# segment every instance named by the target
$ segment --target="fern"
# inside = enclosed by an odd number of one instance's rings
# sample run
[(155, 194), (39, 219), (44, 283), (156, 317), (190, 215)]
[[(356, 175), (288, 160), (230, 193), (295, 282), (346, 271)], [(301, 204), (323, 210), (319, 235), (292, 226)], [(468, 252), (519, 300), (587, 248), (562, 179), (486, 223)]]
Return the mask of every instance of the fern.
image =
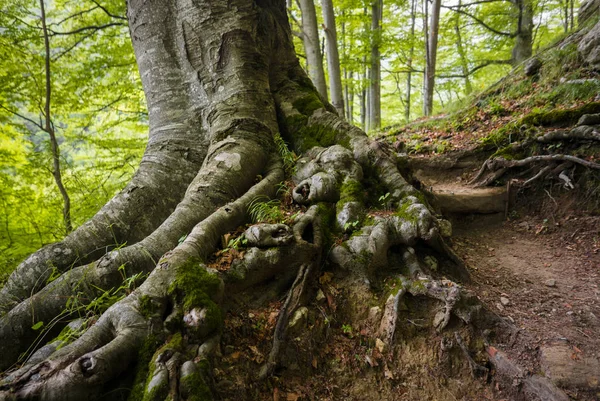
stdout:
[(270, 200), (266, 197), (258, 197), (251, 202), (248, 209), (249, 215), (254, 223), (267, 222), (280, 222), (286, 218), (281, 210), (281, 202), (276, 199)]

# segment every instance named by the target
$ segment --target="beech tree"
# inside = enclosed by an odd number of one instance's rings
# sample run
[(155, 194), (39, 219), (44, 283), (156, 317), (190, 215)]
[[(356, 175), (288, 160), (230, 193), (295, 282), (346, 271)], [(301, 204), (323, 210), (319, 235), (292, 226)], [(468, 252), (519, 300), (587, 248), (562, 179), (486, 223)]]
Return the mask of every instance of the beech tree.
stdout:
[[(456, 324), (474, 327), (474, 335), (501, 323), (453, 279), (469, 280), (468, 270), (445, 241), (451, 235), (450, 223), (436, 216), (422, 193), (411, 185), (406, 171), (403, 176), (392, 153), (381, 143), (370, 140), (362, 130), (347, 123), (315, 88), (296, 57), (283, 0), (143, 0), (127, 1), (129, 29), (148, 107), (149, 137), (144, 156), (132, 181), (94, 216), (59, 242), (43, 247), (19, 265), (0, 292), (0, 369), (6, 370), (0, 383), (0, 400), (88, 400), (113, 391), (124, 382), (130, 383), (130, 400), (212, 399), (210, 363), (217, 354), (227, 300), (242, 292), (258, 301), (271, 293), (255, 289), (260, 283), (288, 293), (278, 313), (272, 348), (256, 378), (269, 378), (280, 364), (290, 320), (301, 306), (310, 300), (322, 264), (341, 272), (338, 285), (347, 300), (346, 315), (359, 323), (368, 314), (376, 283), (389, 276), (398, 285), (381, 304), (376, 337), (387, 346), (393, 344), (402, 296), (429, 297), (439, 303), (430, 317), (437, 332), (444, 330), (454, 315)], [(209, 268), (206, 263), (224, 237), (253, 218), (260, 221), (268, 202), (282, 188), (299, 207), (297, 215), (288, 220), (250, 225), (243, 234), (245, 249), (224, 272)], [(77, 310), (74, 305), (100, 311), (97, 317), (76, 328), (77, 335), (66, 338), (68, 318)], [(126, 297), (115, 301), (113, 294), (125, 287)], [(381, 209), (368, 217), (366, 207)], [(469, 356), (470, 366), (481, 367)], [(435, 253), (442, 263), (433, 262)]]

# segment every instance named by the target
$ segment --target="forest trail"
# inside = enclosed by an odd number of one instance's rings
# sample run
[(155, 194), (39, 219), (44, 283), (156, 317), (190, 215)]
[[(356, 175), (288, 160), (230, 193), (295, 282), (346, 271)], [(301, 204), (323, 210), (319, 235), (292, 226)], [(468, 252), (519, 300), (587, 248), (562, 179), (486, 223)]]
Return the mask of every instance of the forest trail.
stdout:
[[(519, 330), (511, 342), (500, 347), (514, 361), (531, 373), (543, 373), (576, 400), (597, 400), (600, 395), (600, 250), (600, 216), (591, 216), (579, 210), (573, 196), (564, 192), (555, 198), (547, 191), (542, 200), (529, 193), (512, 193), (511, 207), (507, 208), (508, 195), (505, 187), (473, 188), (467, 184), (471, 169), (463, 165), (459, 170), (424, 169), (416, 173), (425, 190), (435, 197), (440, 208), (457, 212), (471, 212), (476, 209), (490, 214), (454, 214), (452, 219), (453, 227), (453, 247), (466, 262), (472, 274), (472, 282), (467, 285), (490, 310), (514, 323)], [(538, 208), (530, 207), (536, 201)]]

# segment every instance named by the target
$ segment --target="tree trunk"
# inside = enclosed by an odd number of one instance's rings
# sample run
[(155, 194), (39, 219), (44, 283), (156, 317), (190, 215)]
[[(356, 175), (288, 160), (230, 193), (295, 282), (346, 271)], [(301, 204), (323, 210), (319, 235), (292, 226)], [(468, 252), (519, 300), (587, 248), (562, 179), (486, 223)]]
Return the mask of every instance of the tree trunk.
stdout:
[[(460, 28), (460, 13), (455, 13), (455, 27), (457, 51), (459, 56), (461, 67), (462, 72), (464, 77), (465, 85), (465, 92), (468, 96), (472, 91), (472, 87), (469, 75), (469, 71), (468, 60), (463, 46), (461, 33)], [(462, 1), (459, 0), (458, 5), (460, 8)]]
[(53, 163), (53, 167), (52, 171), (55, 182), (63, 200), (63, 221), (65, 228), (67, 236), (72, 230), (70, 198), (63, 183), (62, 174), (60, 163), (60, 151), (51, 117), (51, 92), (52, 88), (51, 75), (51, 55), (50, 50), (49, 35), (47, 27), (44, 0), (40, 0), (40, 4), (42, 28), (44, 40), (45, 58), (45, 90), (46, 88), (44, 107), (44, 123), (43, 130), (50, 136), (50, 145)]
[(516, 0), (516, 3), (518, 11), (517, 31), (516, 32), (515, 43), (512, 52), (512, 61), (513, 65), (517, 65), (532, 56), (533, 46), (532, 40), (533, 36), (533, 7), (530, 0)]
[(321, 51), (318, 29), (317, 19), (314, 0), (299, 0), (302, 16), (302, 33), (308, 68), (308, 73), (315, 86), (323, 99), (327, 99), (327, 89), (323, 65), (323, 59)]
[(334, 10), (332, 0), (322, 0), (322, 9), (326, 41), (326, 50), (331, 99), (331, 103), (337, 111), (339, 115), (343, 118), (345, 114), (344, 109), (344, 103), (341, 76), (340, 62), (338, 48), (337, 33)]
[(381, 57), (380, 53), (381, 37), (381, 29), (383, 6), (383, 0), (374, 0), (372, 4), (371, 25), (371, 52), (369, 98), (368, 131), (377, 130), (381, 127)]
[(441, 0), (433, 0), (428, 35), (427, 45), (426, 50), (427, 54), (425, 71), (424, 104), (424, 115), (428, 116), (431, 115), (433, 107), (433, 100), (435, 81), (435, 74), (437, 55), (437, 48), (439, 29), (439, 21), (441, 4)]
[(417, 0), (411, 0), (411, 12), (410, 43), (409, 53), (407, 61), (407, 66), (406, 87), (405, 110), (405, 118), (406, 122), (410, 121), (411, 104), (412, 84), (412, 77), (413, 61), (415, 46), (415, 35), (416, 13), (416, 6)]
[[(437, 280), (421, 260), (424, 248), (444, 258), (444, 276), (457, 275), (467, 281), (468, 271), (439, 233), (444, 224), (433, 215), (423, 195), (408, 183), (396, 167), (396, 160), (379, 143), (369, 140), (364, 132), (342, 120), (320, 96), (296, 58), (284, 1), (216, 0), (131, 0), (127, 3), (130, 32), (148, 104), (150, 123), (149, 143), (139, 170), (129, 186), (106, 205), (90, 222), (70, 234), (64, 242), (43, 248), (21, 264), (3, 289), (0, 323), (0, 370), (9, 369), (0, 380), (0, 400), (92, 400), (125, 391), (130, 400), (187, 400), (212, 399), (213, 362), (221, 341), (224, 307), (237, 305), (240, 297), (256, 303), (286, 299), (278, 311), (271, 350), (259, 372), (259, 379), (270, 376), (284, 355), (286, 335), (291, 317), (312, 298), (324, 262), (340, 277), (339, 287), (349, 302), (345, 307), (357, 328), (376, 296), (373, 288), (382, 288), (392, 253), (409, 268), (394, 277), (406, 286), (392, 298), (381, 321), (381, 336), (392, 346), (400, 293), (436, 299), (429, 312), (437, 332), (446, 328), (453, 314), (459, 319), (452, 325), (480, 323), (482, 308), (449, 279)], [(294, 181), (285, 198), (294, 200), (295, 217), (249, 227), (238, 241), (245, 247), (222, 272), (206, 266), (221, 242), (250, 219), (271, 211), (268, 200), (289, 180)], [(367, 219), (368, 192), (387, 198), (387, 212)], [(71, 317), (85, 317), (73, 339), (64, 328)], [(49, 265), (64, 274), (50, 281)], [(112, 250), (113, 236), (128, 243)]]

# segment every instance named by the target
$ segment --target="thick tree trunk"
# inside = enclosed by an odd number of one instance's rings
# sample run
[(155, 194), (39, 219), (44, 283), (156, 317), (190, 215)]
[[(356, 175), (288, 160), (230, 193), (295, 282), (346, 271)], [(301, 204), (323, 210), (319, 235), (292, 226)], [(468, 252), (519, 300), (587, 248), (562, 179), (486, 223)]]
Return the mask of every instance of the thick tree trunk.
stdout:
[(512, 61), (513, 65), (517, 65), (532, 56), (533, 49), (533, 45), (532, 41), (533, 37), (533, 6), (530, 0), (516, 0), (516, 4), (518, 11), (517, 32), (516, 30), (515, 43), (512, 52)]
[[(361, 130), (340, 119), (332, 106), (324, 102), (296, 58), (283, 0), (213, 0), (129, 0), (128, 13), (131, 35), (150, 112), (150, 140), (140, 169), (130, 185), (85, 226), (73, 232), (64, 242), (43, 249), (19, 267), (3, 291), (7, 311), (0, 319), (0, 369), (12, 368), (0, 380), (0, 400), (92, 400), (113, 392), (123, 377), (132, 379), (130, 400), (193, 400), (213, 398), (207, 382), (211, 374), (210, 363), (220, 342), (223, 303), (244, 291), (244, 297), (259, 298), (253, 285), (273, 283), (278, 288), (291, 288), (280, 310), (271, 352), (258, 376), (269, 377), (278, 363), (291, 316), (304, 303), (323, 263), (344, 272), (341, 283), (350, 300), (365, 300), (348, 306), (358, 317), (366, 314), (370, 305), (366, 297), (376, 298), (369, 283), (385, 274), (392, 254), (401, 257), (406, 268), (398, 278), (407, 288), (390, 299), (381, 323), (381, 337), (392, 344), (400, 296), (405, 293), (432, 298), (443, 305), (434, 318), (434, 329), (443, 331), (453, 314), (465, 323), (477, 322), (482, 312), (455, 282), (434, 279), (413, 248), (417, 242), (449, 260), (444, 272), (468, 279), (468, 272), (440, 235), (444, 223), (433, 216), (424, 197), (401, 176), (394, 158), (378, 143), (369, 140)], [(290, 196), (299, 205), (297, 218), (287, 224), (253, 224), (244, 234), (248, 247), (224, 272), (216, 272), (205, 265), (224, 235), (244, 224), (261, 199), (270, 198), (285, 179), (295, 181)], [(135, 277), (142, 281), (140, 273), (149, 274), (142, 284), (98, 316), (90, 316), (82, 334), (71, 343), (56, 335), (73, 315), (92, 313), (86, 307), (97, 303)], [(365, 192), (374, 188), (388, 200), (387, 208), (397, 210), (367, 219)], [(91, 244), (111, 244), (108, 237), (116, 236), (129, 242), (116, 250), (104, 245), (102, 251), (90, 250)], [(285, 177), (282, 164), (295, 161), (284, 140), (300, 155), (292, 177)], [(66, 273), (45, 286), (49, 262)], [(40, 322), (48, 328), (39, 336)], [(349, 236), (358, 223), (364, 226)], [(88, 255), (79, 260), (78, 251)], [(134, 366), (134, 374), (125, 373)]]
[(321, 51), (318, 29), (317, 19), (314, 0), (299, 0), (302, 16), (302, 24), (303, 42), (307, 59), (308, 73), (315, 86), (323, 99), (327, 99), (327, 88), (323, 65), (323, 59)]
[(424, 115), (428, 116), (431, 115), (433, 107), (433, 100), (435, 81), (435, 73), (437, 57), (437, 48), (439, 29), (439, 21), (441, 4), (441, 0), (433, 0), (429, 26), (428, 37), (426, 48), (427, 55), (426, 60), (424, 91)]
[(383, 0), (374, 0), (371, 9), (371, 57), (369, 83), (369, 96), (368, 131), (377, 130), (381, 127), (381, 56), (380, 52), (381, 40), (381, 30), (383, 6)]
[(340, 62), (338, 49), (337, 32), (335, 17), (332, 0), (322, 0), (322, 9), (326, 41), (326, 51), (328, 68), (329, 82), (329, 86), (331, 97), (331, 103), (337, 111), (339, 115), (343, 118), (345, 114), (344, 109), (344, 103), (342, 86)]

